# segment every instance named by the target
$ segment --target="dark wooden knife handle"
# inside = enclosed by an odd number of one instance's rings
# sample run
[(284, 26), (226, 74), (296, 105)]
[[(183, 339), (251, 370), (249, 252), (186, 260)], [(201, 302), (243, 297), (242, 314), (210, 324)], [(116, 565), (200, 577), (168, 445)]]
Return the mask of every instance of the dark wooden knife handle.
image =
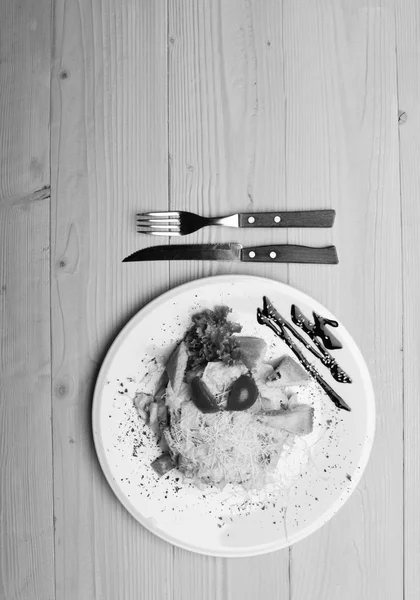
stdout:
[(256, 213), (245, 213), (239, 214), (239, 227), (267, 227), (280, 228), (293, 227), (305, 228), (309, 227), (314, 228), (329, 228), (333, 226), (335, 215), (335, 210), (329, 209), (324, 210), (294, 211), (285, 211)]
[(259, 246), (243, 248), (241, 251), (241, 261), (246, 262), (261, 262), (284, 263), (301, 263), (324, 264), (338, 264), (338, 258), (335, 246), (321, 247), (313, 247), (285, 244), (281, 245)]

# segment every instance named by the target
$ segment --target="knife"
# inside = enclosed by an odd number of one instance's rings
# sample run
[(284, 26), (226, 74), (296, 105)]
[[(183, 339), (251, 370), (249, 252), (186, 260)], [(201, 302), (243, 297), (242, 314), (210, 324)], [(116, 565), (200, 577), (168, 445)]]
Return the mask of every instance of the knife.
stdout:
[(335, 246), (319, 247), (312, 247), (296, 245), (279, 245), (244, 247), (238, 243), (221, 243), (217, 244), (174, 245), (154, 246), (142, 249), (124, 258), (123, 262), (151, 261), (160, 260), (207, 260), (253, 262), (294, 263), (337, 264), (338, 258)]

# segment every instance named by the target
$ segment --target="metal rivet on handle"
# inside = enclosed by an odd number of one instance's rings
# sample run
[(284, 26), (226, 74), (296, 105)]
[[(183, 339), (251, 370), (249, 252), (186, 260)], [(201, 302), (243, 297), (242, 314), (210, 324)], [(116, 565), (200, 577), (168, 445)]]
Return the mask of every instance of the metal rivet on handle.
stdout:
[(281, 221), (281, 217), (277, 215), (277, 216), (274, 217), (274, 221), (277, 223), (279, 223)]
[(248, 222), (250, 223), (254, 223), (255, 221), (255, 217), (251, 216), (249, 217), (248, 218)]
[(269, 256), (273, 259), (276, 258), (277, 255), (276, 252), (272, 251)]
[(250, 258), (254, 258), (256, 255), (257, 254), (253, 251), (251, 251), (250, 250), (249, 255)]

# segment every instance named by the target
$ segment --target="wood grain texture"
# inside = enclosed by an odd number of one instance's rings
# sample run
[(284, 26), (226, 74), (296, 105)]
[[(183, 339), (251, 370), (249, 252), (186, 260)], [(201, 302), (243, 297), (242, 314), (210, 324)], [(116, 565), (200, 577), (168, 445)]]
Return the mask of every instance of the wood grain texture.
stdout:
[(50, 382), (49, 287), (49, 199), (33, 203), (27, 202), (18, 206), (5, 206), (0, 202), (0, 415), (0, 599), (5, 600), (13, 599), (26, 600), (40, 599), (51, 600), (54, 596), (52, 463)]
[(17, 3), (9, 1), (0, 3), (0, 303), (0, 599), (5, 600), (54, 600), (52, 457), (50, 384), (49, 269), (49, 106), (50, 2), (42, 0), (36, 3)]
[(418, 312), (418, 301), (420, 289), (419, 260), (420, 230), (420, 208), (419, 204), (420, 184), (420, 175), (418, 167), (420, 159), (420, 117), (418, 109), (420, 100), (420, 86), (417, 74), (420, 68), (420, 6), (415, 0), (405, 0), (396, 4), (396, 20), (399, 112), (406, 112), (407, 121), (399, 127), (401, 179), (402, 227), (403, 327), (404, 385), (404, 522), (405, 544), (404, 560), (405, 566), (405, 600), (417, 600), (420, 596), (420, 515), (419, 510), (420, 488), (420, 445), (419, 441), (420, 419), (419, 405), (417, 399), (420, 393), (420, 374), (417, 364), (420, 353), (420, 344), (415, 325)]
[(51, 3), (46, 0), (40, 0), (36, 2), (15, 2), (11, 0), (3, 0), (0, 5), (0, 25), (1, 29), (0, 42), (0, 162), (1, 173), (0, 184), (0, 201), (12, 198), (22, 198), (50, 184), (49, 174), (50, 60), (50, 31)]
[[(296, 600), (311, 598), (350, 600), (403, 599), (403, 439), (401, 333), (401, 256), (396, 67), (394, 14), (390, 7), (358, 2), (306, 2), (305, 6), (286, 0), (284, 9), (286, 92), (288, 100), (287, 161), (288, 190), (296, 208), (336, 207), (337, 217), (333, 231), (323, 232), (323, 238), (336, 242), (340, 259), (339, 268), (290, 266), (290, 283), (309, 293), (329, 307), (349, 329), (363, 352), (372, 375), (377, 398), (377, 432), (371, 459), (361, 484), (342, 510), (322, 530), (291, 548), (291, 599)], [(305, 244), (319, 238), (319, 232), (293, 230), (289, 234), (289, 241)]]
[(138, 209), (150, 209), (161, 203), (167, 207), (167, 147), (166, 2), (96, 1), (59, 0), (55, 3), (54, 24), (55, 36), (53, 69), (52, 164), (52, 275), (53, 411), (56, 536), (55, 540), (57, 600), (139, 599), (164, 600), (171, 597), (173, 548), (142, 528), (122, 507), (109, 488), (101, 472), (93, 447), (90, 415), (94, 382), (99, 366), (110, 343), (121, 327), (145, 302), (166, 289), (168, 282), (167, 265), (121, 264), (122, 258), (147, 240), (136, 237), (134, 216)]
[[(216, 216), (241, 211), (257, 211), (287, 208), (284, 147), (285, 99), (282, 87), (282, 49), (281, 4), (275, 1), (243, 2), (239, 0), (216, 2), (189, 0), (183, 3), (169, 0), (169, 114), (170, 202), (172, 208), (189, 210), (207, 216)], [(174, 554), (174, 591), (176, 600), (225, 598), (229, 600), (263, 598), (271, 600), (288, 597), (288, 551), (281, 551), (262, 557), (232, 561), (197, 557), (176, 548)], [(254, 274), (286, 280), (287, 265), (196, 262), (170, 264), (170, 286), (195, 278), (229, 272)], [(225, 241), (238, 241), (247, 245), (283, 243), (287, 240), (287, 231), (206, 228), (174, 243), (203, 243)]]
[[(170, 199), (172, 208), (187, 209), (210, 217), (241, 211), (253, 211), (285, 208), (284, 106), (285, 102), (282, 85), (281, 6), (277, 1), (244, 2), (237, 0), (227, 2), (191, 1), (180, 3), (170, 0), (169, 5), (169, 139), (170, 163)], [(287, 266), (256, 265), (201, 263), (190, 263), (185, 265), (171, 264), (171, 285), (196, 277), (231, 272), (256, 274), (285, 279)], [(204, 229), (188, 237), (188, 242), (195, 243), (238, 241), (251, 245), (287, 241), (287, 232), (268, 230), (240, 230), (214, 227)]]
[[(256, 600), (418, 600), (420, 595), (419, 440), (419, 340), (414, 323), (420, 284), (418, 273), (420, 162), (420, 84), (420, 5), (414, 0), (184, 0), (55, 0), (51, 64), (51, 2), (0, 2), (0, 541), (0, 600)], [(178, 283), (208, 275), (233, 272), (262, 275), (290, 283), (328, 306), (345, 324), (361, 348), (373, 376), (377, 399), (377, 431), (372, 457), (360, 486), (336, 517), (314, 535), (289, 549), (256, 558), (229, 560), (198, 555), (168, 545), (141, 527), (116, 500), (102, 475), (92, 443), (90, 411), (95, 378), (108, 346), (125, 322), (148, 300)], [(120, 263), (123, 257), (140, 248), (168, 241), (135, 235), (134, 213), (172, 207), (214, 216), (235, 212), (336, 208), (337, 217), (333, 230), (244, 230), (208, 228), (171, 244), (237, 241), (250, 246), (274, 243), (337, 244), (340, 266), (203, 263)], [(398, 110), (407, 112), (407, 122), (398, 128)], [(52, 111), (50, 123), (50, 76), (52, 80)]]

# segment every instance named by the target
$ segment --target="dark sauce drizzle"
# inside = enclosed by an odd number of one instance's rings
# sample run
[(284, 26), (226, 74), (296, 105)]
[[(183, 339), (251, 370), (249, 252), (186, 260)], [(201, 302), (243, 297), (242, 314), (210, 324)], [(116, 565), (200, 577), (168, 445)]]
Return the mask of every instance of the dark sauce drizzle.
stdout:
[(320, 358), (319, 354), (310, 347), (305, 340), (278, 312), (268, 298), (263, 296), (263, 309), (257, 308), (257, 318), (258, 322), (271, 328), (275, 334), (279, 336), (293, 352), (302, 365), (320, 386), (338, 408), (350, 411), (351, 409), (341, 396), (324, 380), (315, 367), (309, 362), (296, 344), (292, 339), (289, 333), (290, 332), (310, 350), (318, 358)]
[(330, 350), (341, 349), (342, 345), (338, 339), (328, 330), (326, 326), (328, 325), (335, 328), (338, 327), (338, 322), (334, 320), (328, 319), (321, 316), (314, 312), (313, 313), (315, 330), (315, 334), (321, 338), (325, 347)]
[[(291, 317), (294, 324), (303, 330), (306, 335), (310, 338), (318, 350), (318, 352), (307, 343), (305, 339), (288, 324), (286, 326), (296, 338), (308, 348), (312, 353), (317, 358), (329, 369), (334, 379), (341, 383), (352, 383), (352, 379), (338, 364), (335, 359), (325, 348), (318, 338), (327, 339), (333, 343), (335, 349), (343, 348), (341, 343), (324, 328), (322, 337), (318, 329), (326, 324), (339, 323), (325, 319), (314, 313), (315, 323), (312, 323), (307, 319), (296, 305), (292, 305), (291, 310)], [(321, 318), (324, 323), (321, 324)]]

